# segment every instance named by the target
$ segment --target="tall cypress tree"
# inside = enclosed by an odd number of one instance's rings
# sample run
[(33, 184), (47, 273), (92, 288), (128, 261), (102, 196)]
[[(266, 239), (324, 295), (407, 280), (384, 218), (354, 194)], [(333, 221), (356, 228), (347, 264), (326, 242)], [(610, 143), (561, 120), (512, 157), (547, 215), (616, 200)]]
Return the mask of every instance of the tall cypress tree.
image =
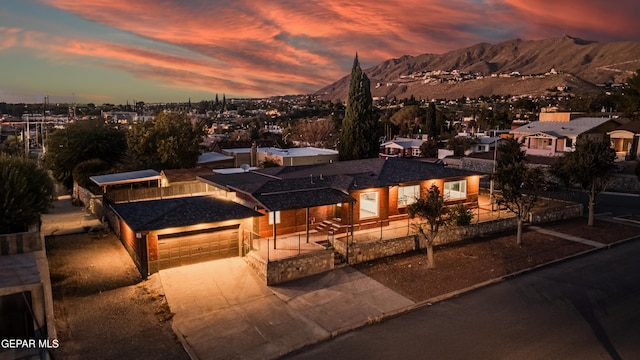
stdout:
[(370, 80), (362, 70), (360, 66), (357, 53), (356, 53), (351, 74), (350, 84), (345, 116), (342, 122), (342, 128), (338, 145), (339, 156), (341, 160), (349, 160), (376, 157), (379, 152), (378, 131), (377, 123), (373, 116), (373, 104), (370, 86)]

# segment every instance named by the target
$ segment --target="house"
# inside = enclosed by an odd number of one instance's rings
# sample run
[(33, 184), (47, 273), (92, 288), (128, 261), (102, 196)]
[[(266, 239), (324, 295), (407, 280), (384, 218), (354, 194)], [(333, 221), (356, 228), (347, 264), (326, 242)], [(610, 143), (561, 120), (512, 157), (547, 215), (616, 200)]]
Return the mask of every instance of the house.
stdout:
[[(195, 175), (211, 191), (204, 195), (163, 198), (148, 200), (120, 202), (108, 201), (107, 219), (134, 261), (143, 276), (171, 267), (229, 257), (244, 256), (248, 251), (247, 244), (257, 237), (273, 239), (285, 235), (306, 233), (308, 242), (310, 231), (320, 231), (322, 226), (329, 226), (324, 231), (353, 234), (354, 228), (364, 229), (390, 225), (390, 221), (408, 219), (407, 206), (426, 193), (433, 183), (438, 186), (449, 204), (462, 203), (470, 207), (477, 207), (480, 176), (474, 172), (449, 168), (439, 164), (399, 158), (382, 159), (378, 158), (313, 165), (306, 165), (235, 171), (225, 171)], [(182, 179), (190, 182), (195, 173), (183, 174), (179, 171), (164, 171), (172, 186)]]
[(242, 237), (245, 232), (253, 230), (254, 217), (261, 216), (258, 212), (227, 199), (211, 196), (196, 196), (111, 204), (112, 212), (108, 212), (109, 222), (135, 263), (143, 277), (163, 269), (177, 266), (242, 255)]
[(420, 139), (402, 138), (398, 138), (381, 144), (381, 152), (379, 156), (383, 158), (396, 157), (401, 157), (410, 158), (421, 157), (422, 155), (420, 148), (425, 140)]
[(589, 138), (593, 140), (601, 141), (605, 140), (607, 133), (619, 127), (623, 121), (618, 119), (608, 118), (580, 117), (572, 120), (554, 121), (535, 121), (519, 127), (509, 132), (518, 140), (524, 140), (523, 147), (527, 155), (554, 156), (562, 156), (564, 153), (574, 151), (576, 142), (582, 138)]
[(319, 164), (323, 164), (338, 161), (338, 152), (334, 150), (311, 147), (280, 149), (276, 147), (261, 147), (254, 143), (250, 148), (233, 148), (221, 150), (224, 155), (232, 156), (235, 160), (233, 166), (238, 167), (244, 164), (252, 166), (257, 166), (269, 160), (282, 166), (310, 165)]
[(635, 120), (622, 125), (614, 130), (607, 133), (610, 139), (612, 146), (616, 152), (618, 160), (632, 160), (640, 157), (640, 120)]
[(442, 165), (400, 158), (371, 159), (337, 162), (322, 165), (269, 168), (242, 173), (222, 175), (207, 175), (198, 177), (203, 181), (224, 190), (239, 203), (256, 210), (265, 216), (257, 219), (258, 224), (253, 226), (261, 237), (276, 237), (282, 235), (305, 231), (308, 237), (309, 230), (322, 223), (330, 222), (333, 232), (346, 232), (356, 226), (360, 229), (388, 225), (391, 220), (407, 219), (407, 206), (426, 193), (433, 183), (438, 186), (449, 204), (462, 203), (470, 207), (477, 207), (480, 176), (474, 172), (448, 168)]

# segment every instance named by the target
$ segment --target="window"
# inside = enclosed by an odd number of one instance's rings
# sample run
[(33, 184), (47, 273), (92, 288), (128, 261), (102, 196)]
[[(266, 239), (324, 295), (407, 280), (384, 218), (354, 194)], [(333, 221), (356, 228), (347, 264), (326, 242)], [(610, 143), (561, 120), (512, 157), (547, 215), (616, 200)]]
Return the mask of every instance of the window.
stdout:
[(272, 212), (268, 212), (268, 222), (271, 226), (272, 225), (274, 224), (274, 218), (275, 220), (275, 224), (278, 224), (280, 223), (280, 211), (276, 211)]
[(445, 200), (447, 201), (463, 199), (466, 199), (467, 195), (467, 191), (466, 180), (459, 180), (461, 181), (444, 182), (444, 191), (443, 195)]
[(378, 215), (378, 192), (368, 192), (360, 194), (360, 218), (363, 219), (377, 217)]
[(420, 148), (412, 148), (412, 156), (415, 157), (420, 157), (421, 155)]
[(415, 202), (420, 195), (420, 185), (411, 185), (409, 186), (400, 186), (398, 189), (398, 207), (404, 207), (411, 204)]

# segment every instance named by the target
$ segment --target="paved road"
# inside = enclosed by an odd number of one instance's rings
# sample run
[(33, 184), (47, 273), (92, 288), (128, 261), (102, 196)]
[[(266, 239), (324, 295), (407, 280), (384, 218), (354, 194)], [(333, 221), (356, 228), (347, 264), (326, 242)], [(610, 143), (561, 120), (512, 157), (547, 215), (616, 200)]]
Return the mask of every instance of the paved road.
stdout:
[(640, 267), (640, 241), (634, 241), (553, 266), (414, 311), (388, 321), (353, 332), (289, 357), (293, 359), (320, 359), (329, 358), (352, 359), (570, 359), (636, 359), (640, 357)]
[[(596, 198), (596, 206), (595, 210), (596, 214), (608, 212), (616, 216), (633, 214), (640, 215), (640, 194), (627, 194), (606, 192), (599, 194)], [(588, 195), (584, 192), (574, 191), (557, 191), (555, 192), (546, 192), (544, 195), (564, 200), (577, 201), (582, 203), (585, 207), (585, 215), (587, 212)]]

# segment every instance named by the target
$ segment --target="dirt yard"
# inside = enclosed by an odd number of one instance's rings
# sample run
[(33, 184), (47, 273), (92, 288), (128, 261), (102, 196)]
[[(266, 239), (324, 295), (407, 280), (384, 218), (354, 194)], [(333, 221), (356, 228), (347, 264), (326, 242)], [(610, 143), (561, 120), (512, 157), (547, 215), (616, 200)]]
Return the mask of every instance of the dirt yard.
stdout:
[(164, 298), (157, 293), (158, 285), (156, 277), (142, 283), (140, 276), (131, 259), (117, 238), (113, 234), (98, 239), (86, 234), (47, 237), (46, 244), (51, 276), (57, 334), (61, 346), (53, 351), (54, 359), (189, 359), (170, 327), (171, 314)]
[[(415, 301), (423, 301), (496, 278), (592, 249), (593, 247), (532, 231), (526, 231), (523, 235), (523, 247), (516, 247), (515, 231), (473, 241), (436, 248), (434, 254), (436, 269), (426, 269), (426, 256), (424, 252), (414, 252), (356, 265), (357, 269), (399, 293)], [(640, 227), (606, 222), (596, 220), (594, 228), (587, 227), (584, 217), (566, 221), (542, 225), (539, 227), (608, 244), (627, 238), (640, 235)]]

